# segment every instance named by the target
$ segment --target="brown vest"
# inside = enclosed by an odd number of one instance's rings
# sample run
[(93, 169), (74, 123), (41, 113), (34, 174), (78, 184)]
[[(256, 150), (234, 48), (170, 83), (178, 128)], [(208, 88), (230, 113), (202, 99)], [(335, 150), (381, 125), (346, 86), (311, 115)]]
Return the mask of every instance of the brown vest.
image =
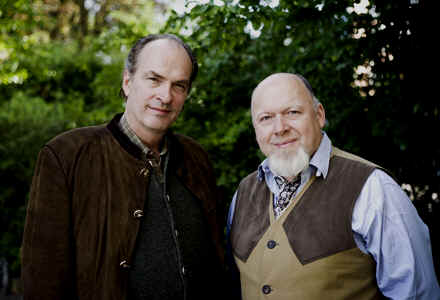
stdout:
[(272, 207), (272, 196), (264, 181), (259, 181), (255, 172), (243, 179), (237, 192), (237, 199), (231, 233), (231, 241), (236, 262), (240, 272), (243, 300), (250, 300), (271, 298), (279, 300), (284, 299), (381, 299), (375, 279), (375, 263), (373, 259), (359, 250), (354, 240), (351, 225), (353, 207), (367, 178), (377, 166), (333, 147), (327, 179), (312, 177), (299, 194), (294, 197), (290, 206), (279, 219), (275, 220)]

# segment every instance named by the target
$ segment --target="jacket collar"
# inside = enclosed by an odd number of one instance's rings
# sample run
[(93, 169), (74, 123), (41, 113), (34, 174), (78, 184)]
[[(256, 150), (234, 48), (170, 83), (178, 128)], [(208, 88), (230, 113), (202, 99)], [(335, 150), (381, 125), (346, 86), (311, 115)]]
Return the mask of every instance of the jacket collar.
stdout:
[[(107, 125), (108, 130), (109, 130), (121, 146), (123, 148), (131, 155), (139, 160), (143, 160), (143, 151), (134, 143), (130, 139), (120, 128), (119, 123), (123, 113), (120, 113), (115, 115), (111, 121)], [(169, 129), (165, 138), (167, 139), (168, 145), (167, 145), (170, 157), (169, 158), (169, 166), (171, 169), (175, 169), (180, 178), (186, 176), (186, 172), (183, 161), (183, 147), (174, 134)]]
[(143, 153), (141, 149), (129, 139), (129, 137), (123, 132), (119, 126), (119, 123), (121, 118), (123, 114), (119, 113), (120, 114), (116, 114), (113, 118), (107, 125), (108, 130), (109, 130), (121, 146), (123, 148), (130, 154), (136, 158), (140, 160), (142, 160), (143, 155), (141, 154)]

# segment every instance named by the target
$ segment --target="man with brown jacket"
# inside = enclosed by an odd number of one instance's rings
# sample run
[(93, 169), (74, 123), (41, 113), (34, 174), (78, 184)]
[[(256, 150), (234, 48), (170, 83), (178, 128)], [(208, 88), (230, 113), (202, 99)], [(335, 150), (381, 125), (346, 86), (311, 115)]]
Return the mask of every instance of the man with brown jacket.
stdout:
[(218, 197), (213, 170), (206, 153), (192, 138), (172, 133), (169, 128), (181, 111), (198, 69), (197, 62), (190, 48), (174, 35), (150, 35), (137, 41), (129, 53), (124, 71), (121, 93), (126, 100), (126, 112), (117, 115), (106, 125), (75, 129), (57, 136), (45, 145), (39, 155), (32, 184), (22, 247), (22, 275), (24, 287), (24, 299), (77, 300), (203, 299), (220, 296), (222, 276), (222, 263), (221, 226), (218, 216)]

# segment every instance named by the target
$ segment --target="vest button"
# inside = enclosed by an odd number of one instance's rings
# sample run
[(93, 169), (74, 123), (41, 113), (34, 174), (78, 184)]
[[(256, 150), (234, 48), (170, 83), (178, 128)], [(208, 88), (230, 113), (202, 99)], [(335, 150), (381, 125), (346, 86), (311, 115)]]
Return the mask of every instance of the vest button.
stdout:
[(274, 247), (278, 244), (273, 240), (269, 240), (267, 243), (267, 247), (270, 249), (276, 248)]
[(268, 294), (271, 293), (272, 289), (271, 286), (267, 285), (265, 285), (262, 287), (262, 291), (264, 294)]
[(143, 215), (143, 211), (138, 209), (139, 210), (135, 210), (133, 213), (133, 216), (138, 219), (142, 218), (144, 214)]

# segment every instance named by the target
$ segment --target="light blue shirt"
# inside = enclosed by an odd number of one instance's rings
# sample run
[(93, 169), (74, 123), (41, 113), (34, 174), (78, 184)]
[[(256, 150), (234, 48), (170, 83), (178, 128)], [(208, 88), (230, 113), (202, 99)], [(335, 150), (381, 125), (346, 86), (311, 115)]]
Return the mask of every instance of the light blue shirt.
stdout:
[[(383, 295), (391, 299), (400, 300), (414, 299), (421, 300), (440, 300), (440, 288), (434, 270), (429, 232), (427, 227), (420, 218), (415, 208), (406, 194), (394, 180), (382, 170), (376, 169), (371, 174), (367, 180), (354, 206), (352, 218), (352, 229), (355, 241), (360, 250), (371, 255), (376, 262), (376, 277), (378, 286)], [(310, 161), (309, 167), (301, 173), (301, 185), (295, 193), (299, 193), (313, 174), (318, 177), (326, 178), (328, 171), (332, 145), (327, 135), (324, 132), (320, 146)], [(274, 195), (274, 202), (279, 193), (279, 189), (266, 159), (258, 167), (258, 179), (265, 182)], [(235, 208), (236, 193), (232, 200), (228, 216), (227, 232), (229, 233)]]

